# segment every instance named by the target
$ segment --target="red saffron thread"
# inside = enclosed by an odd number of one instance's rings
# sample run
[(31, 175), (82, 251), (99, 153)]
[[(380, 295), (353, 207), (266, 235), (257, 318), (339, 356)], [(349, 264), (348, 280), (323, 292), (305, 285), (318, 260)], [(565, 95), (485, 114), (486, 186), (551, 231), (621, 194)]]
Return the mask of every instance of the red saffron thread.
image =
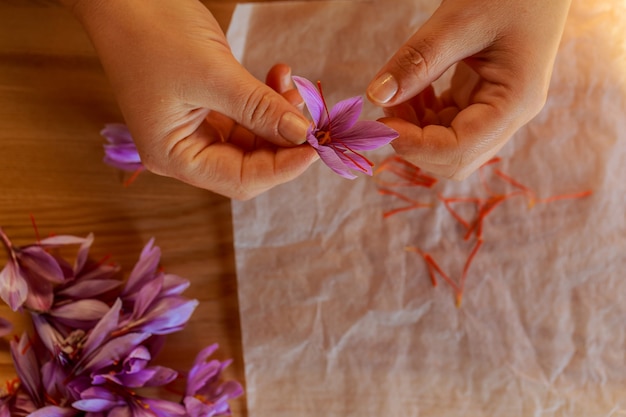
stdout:
[(29, 215), (33, 229), (35, 234), (36, 240), (36, 241), (39, 245), (41, 242), (39, 231), (33, 214), (31, 212)]
[(141, 167), (134, 171), (128, 179), (124, 181), (123, 186), (126, 187), (130, 186), (137, 178), (139, 174), (143, 171), (143, 167)]

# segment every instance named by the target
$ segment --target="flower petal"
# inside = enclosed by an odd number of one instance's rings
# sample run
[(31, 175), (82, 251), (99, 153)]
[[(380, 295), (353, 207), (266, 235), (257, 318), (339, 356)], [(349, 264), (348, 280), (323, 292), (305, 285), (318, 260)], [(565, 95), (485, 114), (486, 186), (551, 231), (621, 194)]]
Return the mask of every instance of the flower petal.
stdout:
[(29, 288), (27, 297), (24, 303), (25, 306), (35, 311), (46, 312), (51, 308), (54, 300), (53, 287), (52, 283), (37, 276), (31, 276), (27, 286)]
[(90, 236), (93, 242), (93, 235), (91, 234), (86, 238), (82, 238), (77, 236), (69, 235), (61, 235), (53, 236), (45, 238), (40, 241), (38, 246), (49, 247), (57, 247), (67, 245), (81, 245), (89, 241)]
[(80, 281), (73, 285), (69, 285), (55, 294), (58, 296), (63, 296), (77, 299), (88, 298), (92, 298), (98, 295), (106, 293), (120, 286), (122, 282), (117, 280), (105, 279), (94, 279), (90, 280)]
[(383, 146), (389, 143), (398, 137), (398, 133), (382, 123), (375, 121), (358, 121), (352, 128), (336, 136), (336, 138), (340, 143), (344, 143), (354, 150), (372, 150)]
[(348, 152), (342, 153), (341, 152), (337, 154), (345, 165), (350, 168), (364, 173), (371, 176), (372, 174), (372, 167), (367, 159), (360, 155), (352, 152)]
[(28, 417), (71, 417), (76, 416), (79, 412), (75, 409), (56, 406), (46, 406), (34, 412), (29, 414)]
[(161, 296), (180, 295), (184, 290), (188, 288), (190, 284), (189, 280), (183, 278), (173, 274), (165, 274), (164, 277), (163, 286)]
[(345, 178), (350, 179), (354, 179), (357, 177), (349, 172), (348, 168), (341, 158), (338, 156), (339, 153), (335, 151), (331, 148), (327, 146), (320, 146), (317, 150), (318, 153), (323, 162), (336, 173)]
[(23, 304), (27, 297), (28, 293), (28, 286), (26, 280), (22, 275), (19, 266), (10, 259), (0, 273), (0, 296), (14, 312)]
[(77, 275), (82, 269), (87, 261), (88, 255), (89, 250), (94, 240), (94, 236), (93, 233), (90, 233), (80, 247), (74, 263), (74, 274)]
[(159, 277), (148, 282), (143, 285), (141, 291), (138, 292), (133, 308), (132, 316), (135, 320), (143, 317), (145, 313), (159, 295), (162, 288), (163, 278)]
[(168, 334), (181, 329), (187, 322), (198, 304), (198, 300), (188, 300), (182, 297), (169, 297), (163, 298), (157, 301), (144, 318), (145, 322), (138, 326), (137, 330), (154, 334)]
[(120, 336), (109, 341), (98, 349), (94, 351), (94, 353), (84, 365), (82, 369), (87, 370), (94, 371), (110, 365), (114, 362), (122, 360), (133, 348), (137, 346), (151, 335), (147, 333), (132, 333)]
[(186, 416), (185, 408), (180, 404), (165, 400), (149, 398), (142, 398), (142, 402), (148, 407), (146, 408), (159, 417)]
[(292, 78), (297, 89), (303, 99), (316, 127), (320, 127), (325, 126), (328, 120), (322, 98), (317, 88), (313, 84), (312, 82), (303, 77), (293, 76)]
[(40, 246), (29, 246), (18, 251), (17, 255), (18, 261), (22, 267), (26, 270), (28, 275), (42, 278), (48, 281), (56, 283), (62, 283), (65, 281), (65, 277), (61, 268), (57, 260)]
[(131, 272), (124, 289), (121, 295), (128, 295), (139, 291), (148, 279), (152, 279), (156, 273), (161, 254), (160, 248), (154, 245), (154, 237), (144, 246), (138, 261)]
[(18, 376), (25, 389), (36, 404), (42, 404), (41, 389), (41, 378), (38, 361), (33, 348), (31, 340), (26, 333), (23, 333), (18, 343), (14, 340), (10, 341), (11, 355)]
[(128, 128), (125, 124), (119, 123), (109, 123), (111, 124), (106, 124), (104, 128), (100, 131), (100, 135), (104, 137), (109, 143), (116, 144), (123, 144), (134, 143), (133, 139)]
[(55, 308), (50, 311), (50, 315), (58, 319), (62, 319), (82, 322), (89, 321), (100, 320), (109, 310), (109, 306), (105, 303), (101, 301), (93, 299), (86, 299), (84, 300), (78, 300)]
[(336, 104), (330, 111), (330, 123), (329, 130), (333, 139), (338, 135), (350, 129), (357, 121), (361, 113), (363, 105), (363, 101), (361, 97), (357, 96), (343, 100)]
[(35, 313), (34, 312), (31, 316), (34, 327), (40, 339), (49, 352), (54, 353), (60, 344), (63, 337), (49, 322), (46, 318), (48, 316)]
[(118, 326), (119, 320), (119, 316), (122, 305), (121, 299), (117, 299), (113, 305), (106, 314), (105, 314), (91, 331), (83, 346), (83, 357), (87, 357), (105, 341)]

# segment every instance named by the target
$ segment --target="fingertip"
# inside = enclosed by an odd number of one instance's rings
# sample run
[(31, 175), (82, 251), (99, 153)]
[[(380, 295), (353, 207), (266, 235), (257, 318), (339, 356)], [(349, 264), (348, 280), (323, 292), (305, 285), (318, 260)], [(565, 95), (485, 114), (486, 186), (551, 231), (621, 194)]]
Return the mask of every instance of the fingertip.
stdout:
[(279, 93), (282, 94), (294, 88), (292, 83), (291, 76), (291, 67), (286, 64), (282, 63), (277, 63), (271, 67), (267, 74), (266, 79), (266, 84)]
[(285, 99), (291, 104), (295, 107), (302, 112), (304, 109), (304, 102), (298, 91), (296, 89), (292, 89), (287, 91), (282, 94)]
[(278, 125), (278, 132), (283, 139), (292, 144), (297, 145), (303, 144), (306, 140), (308, 132), (311, 123), (301, 115), (288, 111), (283, 114), (280, 119)]
[(369, 85), (366, 91), (368, 99), (377, 105), (384, 106), (391, 102), (398, 92), (399, 88), (399, 83), (395, 76), (389, 72), (385, 72), (374, 79)]

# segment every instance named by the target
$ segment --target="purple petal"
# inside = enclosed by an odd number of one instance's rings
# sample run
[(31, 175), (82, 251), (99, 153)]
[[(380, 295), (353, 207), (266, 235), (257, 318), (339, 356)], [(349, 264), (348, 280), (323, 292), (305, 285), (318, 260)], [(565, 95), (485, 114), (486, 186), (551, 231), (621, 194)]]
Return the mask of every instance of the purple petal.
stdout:
[(117, 329), (119, 321), (119, 316), (122, 304), (121, 300), (117, 299), (113, 305), (106, 314), (105, 314), (91, 331), (83, 347), (83, 356), (86, 357), (90, 355), (95, 349), (99, 347), (104, 340), (108, 338), (115, 329)]
[[(194, 361), (194, 366), (204, 364), (209, 357), (219, 348), (219, 344), (217, 342), (206, 347), (199, 352), (196, 357)], [(190, 376), (192, 375), (193, 369), (190, 372)]]
[(163, 286), (161, 296), (179, 295), (185, 290), (189, 287), (190, 283), (189, 281), (176, 275), (172, 274), (164, 274)]
[(83, 300), (77, 300), (72, 302), (55, 308), (50, 311), (50, 315), (58, 319), (77, 321), (82, 322), (100, 320), (110, 309), (108, 305), (101, 301), (93, 299), (87, 299)]
[(154, 279), (144, 284), (141, 290), (138, 294), (134, 304), (132, 316), (133, 318), (137, 319), (141, 318), (159, 295), (162, 288), (163, 280), (161, 276), (160, 279)]
[(54, 300), (53, 287), (52, 283), (38, 276), (31, 276), (28, 285), (29, 291), (26, 299), (24, 303), (25, 306), (35, 311), (46, 312), (51, 308)]
[(144, 168), (142, 163), (128, 163), (120, 162), (105, 155), (103, 159), (104, 163), (110, 166), (124, 171), (131, 172), (135, 172)]
[(48, 322), (45, 315), (42, 315), (34, 313), (31, 316), (33, 323), (35, 329), (45, 347), (52, 353), (56, 351), (57, 347), (60, 345), (63, 338), (59, 332)]
[(66, 389), (68, 376), (67, 371), (64, 367), (59, 364), (56, 360), (52, 359), (44, 364), (41, 368), (41, 372), (42, 384), (45, 388), (47, 394), (54, 398), (68, 398), (69, 394), (68, 390)]
[(227, 381), (220, 386), (220, 390), (221, 398), (228, 399), (233, 399), (241, 396), (244, 392), (243, 388), (239, 382), (235, 381)]
[(141, 331), (156, 334), (168, 334), (181, 329), (187, 322), (198, 304), (198, 300), (187, 300), (182, 297), (167, 297), (159, 300), (144, 318), (145, 322), (137, 328)]
[(5, 268), (0, 271), (0, 296), (11, 309), (15, 311), (23, 304), (27, 297), (28, 293), (28, 286), (26, 281), (22, 275), (20, 269), (16, 263), (9, 259)]
[(116, 144), (123, 144), (134, 143), (132, 137), (128, 128), (125, 124), (117, 123), (113, 123), (109, 124), (106, 124), (104, 128), (100, 131), (100, 135), (104, 137), (109, 143)]
[(163, 386), (173, 381), (178, 377), (178, 373), (172, 369), (160, 366), (155, 366), (151, 368), (154, 372), (155, 371), (153, 376), (150, 380), (146, 382), (144, 386), (149, 387), (154, 387)]
[(128, 356), (124, 361), (124, 365), (128, 368), (128, 372), (137, 372), (145, 368), (146, 364), (151, 360), (151, 356), (149, 351), (146, 347), (142, 346), (138, 346), (130, 352)]
[(185, 416), (186, 414), (185, 409), (182, 405), (169, 401), (158, 399), (146, 398), (142, 398), (142, 402), (146, 404), (148, 410), (160, 417)]
[(121, 144), (119, 145), (104, 145), (105, 155), (109, 158), (117, 162), (122, 163), (128, 164), (135, 163), (141, 163), (140, 155), (138, 153), (137, 149), (134, 144)]
[(154, 366), (135, 373), (122, 374), (118, 375), (121, 385), (132, 388), (147, 387), (157, 387), (165, 385), (173, 381), (177, 377), (178, 373), (175, 371), (166, 367)]
[(71, 417), (76, 416), (79, 412), (76, 410), (71, 408), (67, 408), (55, 406), (46, 406), (28, 415), (28, 417)]
[(331, 148), (327, 146), (320, 146), (317, 150), (318, 153), (323, 162), (336, 173), (345, 178), (350, 179), (354, 179), (358, 177), (349, 172), (348, 168), (343, 161), (343, 160), (337, 155), (341, 153), (336, 152)]
[(334, 106), (330, 112), (330, 124), (329, 129), (333, 138), (350, 129), (357, 121), (361, 113), (363, 105), (363, 101), (361, 97), (357, 96), (341, 101)]
[(303, 99), (316, 127), (321, 127), (326, 125), (328, 119), (322, 98), (317, 88), (310, 81), (303, 77), (293, 76), (292, 78), (297, 89)]
[(190, 417), (203, 417), (208, 416), (214, 414), (210, 414), (211, 408), (206, 404), (205, 404), (198, 399), (192, 396), (186, 396), (183, 401), (185, 406), (186, 410)]
[(113, 339), (94, 352), (92, 356), (83, 367), (84, 370), (98, 370), (110, 365), (114, 362), (122, 360), (133, 348), (137, 346), (151, 335), (147, 333), (130, 333)]
[(45, 247), (57, 247), (67, 245), (81, 245), (88, 241), (91, 236), (91, 241), (93, 241), (93, 236), (90, 234), (87, 238), (83, 238), (71, 235), (61, 235), (49, 237), (41, 240), (39, 245)]
[(146, 279), (152, 279), (156, 273), (161, 254), (160, 248), (154, 245), (154, 237), (144, 246), (138, 261), (131, 272), (122, 295), (127, 295), (139, 291), (145, 283)]
[(89, 250), (93, 242), (94, 238), (93, 233), (90, 233), (80, 247), (74, 264), (74, 275), (76, 276), (82, 269), (87, 261), (88, 255)]
[(99, 412), (106, 411), (110, 409), (114, 406), (118, 404), (118, 402), (112, 402), (106, 399), (92, 398), (94, 399), (85, 399), (76, 401), (72, 403), (72, 407), (73, 407), (79, 410), (90, 412)]
[(65, 279), (63, 272), (59, 265), (58, 261), (54, 257), (38, 246), (29, 246), (19, 251), (17, 255), (19, 263), (27, 271), (29, 276), (35, 276), (40, 277), (54, 283), (63, 283)]
[(360, 155), (355, 153), (349, 152), (341, 153), (341, 152), (337, 154), (344, 164), (346, 166), (350, 168), (364, 173), (371, 176), (372, 174), (372, 167), (367, 159)]
[(77, 299), (80, 298), (92, 298), (98, 295), (106, 293), (120, 286), (123, 282), (109, 279), (94, 279), (92, 280), (87, 280), (78, 282), (75, 284), (68, 286), (62, 290), (57, 292), (57, 296), (63, 296)]
[(95, 279), (111, 279), (121, 268), (117, 265), (99, 265), (93, 269), (87, 272), (81, 273), (77, 280), (83, 281)]
[(336, 138), (340, 143), (344, 143), (354, 150), (372, 150), (383, 146), (389, 143), (398, 137), (398, 133), (382, 123), (375, 121), (359, 121), (351, 129), (336, 136)]
[(25, 389), (33, 400), (38, 404), (42, 404), (41, 391), (41, 376), (39, 370), (39, 365), (28, 335), (25, 332), (18, 341), (20, 342), (10, 341), (11, 354), (17, 374)]

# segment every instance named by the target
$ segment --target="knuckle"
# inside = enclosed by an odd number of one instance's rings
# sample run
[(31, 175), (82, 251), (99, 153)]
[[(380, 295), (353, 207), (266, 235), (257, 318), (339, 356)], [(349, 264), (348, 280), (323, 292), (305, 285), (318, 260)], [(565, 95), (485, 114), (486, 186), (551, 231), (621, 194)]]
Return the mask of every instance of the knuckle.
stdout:
[(433, 42), (427, 38), (414, 42), (405, 44), (400, 51), (397, 62), (400, 69), (408, 73), (422, 72), (429, 73), (429, 69), (432, 65), (431, 58), (433, 56), (434, 48)]
[(272, 100), (270, 95), (271, 93), (262, 86), (257, 86), (245, 97), (242, 109), (241, 120), (245, 123), (252, 126), (260, 124), (266, 121), (272, 112)]

